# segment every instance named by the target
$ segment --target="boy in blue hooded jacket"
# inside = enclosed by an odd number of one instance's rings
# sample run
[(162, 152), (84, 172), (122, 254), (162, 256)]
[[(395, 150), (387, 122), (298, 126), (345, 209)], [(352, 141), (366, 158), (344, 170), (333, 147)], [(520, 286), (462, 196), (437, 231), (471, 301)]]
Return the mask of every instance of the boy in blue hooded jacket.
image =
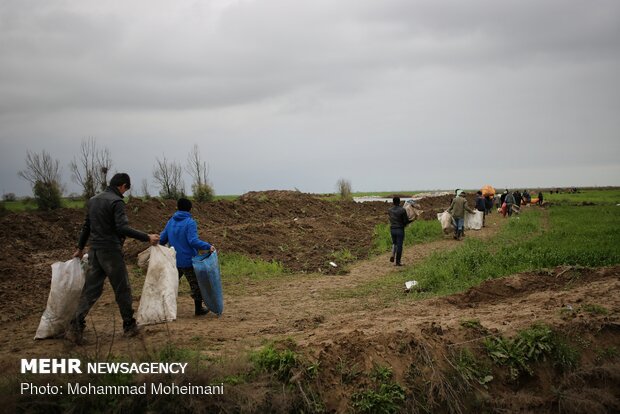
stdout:
[(190, 212), (192, 207), (191, 201), (185, 198), (180, 198), (177, 203), (177, 210), (167, 223), (164, 230), (160, 235), (159, 243), (162, 245), (168, 244), (176, 250), (176, 262), (179, 275), (179, 280), (184, 274), (188, 281), (191, 289), (191, 295), (194, 300), (195, 306), (195, 315), (199, 316), (207, 314), (208, 310), (202, 307), (203, 300), (193, 267), (192, 262), (192, 257), (196, 256), (199, 250), (204, 250), (215, 251), (215, 247), (199, 238), (197, 231), (197, 226)]

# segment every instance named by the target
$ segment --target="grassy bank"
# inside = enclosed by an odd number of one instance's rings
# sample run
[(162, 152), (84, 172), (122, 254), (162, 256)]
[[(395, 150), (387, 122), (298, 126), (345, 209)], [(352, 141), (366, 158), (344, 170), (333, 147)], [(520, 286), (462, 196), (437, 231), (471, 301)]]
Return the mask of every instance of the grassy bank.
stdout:
[[(595, 267), (620, 264), (620, 209), (614, 205), (597, 205), (593, 206), (556, 206), (546, 210), (532, 210), (517, 217), (513, 217), (493, 239), (485, 241), (474, 239), (467, 239), (455, 249), (434, 254), (417, 265), (346, 292), (346, 296), (382, 295), (386, 300), (399, 300), (401, 287), (407, 280), (418, 280), (421, 291), (406, 297), (419, 298), (461, 292), (486, 280), (506, 276), (515, 273), (564, 265)], [(429, 226), (430, 235), (421, 237), (433, 237), (432, 222), (422, 225)], [(386, 242), (384, 233), (378, 242), (383, 248)], [(410, 239), (415, 239), (415, 228), (414, 233)]]

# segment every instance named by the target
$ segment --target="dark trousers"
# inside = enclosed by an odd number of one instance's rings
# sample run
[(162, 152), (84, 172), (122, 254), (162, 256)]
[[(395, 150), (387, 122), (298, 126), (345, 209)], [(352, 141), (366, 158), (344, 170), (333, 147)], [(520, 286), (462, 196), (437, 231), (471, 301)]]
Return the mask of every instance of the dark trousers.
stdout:
[(134, 311), (132, 307), (132, 294), (127, 271), (122, 251), (118, 250), (91, 249), (88, 256), (89, 268), (81, 295), (76, 313), (76, 317), (72, 323), (77, 329), (83, 329), (85, 325), (85, 318), (92, 307), (102, 294), (104, 281), (107, 276), (114, 291), (116, 301), (122, 317), (124, 328), (131, 325), (136, 322), (133, 317)]
[(179, 276), (179, 281), (183, 275), (185, 276), (190, 286), (191, 290), (191, 296), (195, 302), (202, 302), (202, 295), (200, 289), (193, 267), (186, 268), (177, 268)]
[(397, 264), (401, 263), (401, 259), (403, 250), (403, 245), (405, 236), (405, 232), (404, 228), (391, 228), (391, 234), (393, 245), (392, 255), (395, 256), (395, 260)]

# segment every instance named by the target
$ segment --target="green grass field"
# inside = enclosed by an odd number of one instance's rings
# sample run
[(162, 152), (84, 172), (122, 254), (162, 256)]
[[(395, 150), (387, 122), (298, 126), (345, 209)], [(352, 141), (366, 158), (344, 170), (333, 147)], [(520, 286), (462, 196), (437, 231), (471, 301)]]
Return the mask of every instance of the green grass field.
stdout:
[[(554, 206), (546, 210), (534, 209), (511, 219), (492, 240), (467, 239), (455, 249), (434, 254), (416, 266), (361, 286), (351, 291), (339, 292), (339, 295), (354, 297), (381, 295), (387, 302), (403, 297), (400, 292), (405, 281), (417, 280), (421, 290), (406, 297), (416, 299), (461, 292), (486, 280), (510, 275), (516, 273), (565, 265), (594, 267), (620, 264), (620, 207), (608, 202), (593, 206)], [(415, 238), (415, 228), (411, 228), (414, 233), (410, 240)], [(424, 223), (432, 229), (432, 223)], [(381, 244), (385, 249), (385, 240)]]
[[(544, 200), (556, 204), (572, 204), (593, 203), (599, 205), (601, 204), (606, 205), (615, 205), (620, 203), (620, 189), (608, 189), (604, 190), (593, 189), (581, 190), (577, 193), (543, 193)], [(532, 195), (537, 197), (537, 193)]]

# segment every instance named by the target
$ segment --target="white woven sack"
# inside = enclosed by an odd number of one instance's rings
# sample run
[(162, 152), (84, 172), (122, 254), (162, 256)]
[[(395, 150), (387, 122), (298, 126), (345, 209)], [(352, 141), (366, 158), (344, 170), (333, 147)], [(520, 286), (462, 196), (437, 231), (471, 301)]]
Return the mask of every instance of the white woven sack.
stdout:
[(37, 330), (35, 335), (35, 339), (43, 339), (52, 337), (56, 337), (64, 333), (69, 323), (75, 315), (80, 297), (85, 281), (84, 272), (79, 258), (74, 258), (65, 262), (56, 262), (52, 264), (52, 274), (51, 285), (46, 308), (42, 316)]
[(475, 211), (475, 213), (471, 213), (465, 212), (465, 221), (464, 225), (466, 229), (480, 230), (483, 225), (483, 221), (484, 213), (480, 211)]
[(441, 224), (444, 234), (448, 234), (454, 231), (454, 226), (452, 218), (452, 217), (453, 216), (446, 211), (445, 212), (437, 214), (437, 217)]
[[(178, 284), (179, 280), (176, 265), (176, 254), (174, 249), (159, 245), (149, 247), (148, 269), (136, 317), (138, 325), (144, 325), (160, 323), (176, 320), (177, 312), (177, 306)], [(145, 254), (144, 252), (140, 254), (144, 260)]]

